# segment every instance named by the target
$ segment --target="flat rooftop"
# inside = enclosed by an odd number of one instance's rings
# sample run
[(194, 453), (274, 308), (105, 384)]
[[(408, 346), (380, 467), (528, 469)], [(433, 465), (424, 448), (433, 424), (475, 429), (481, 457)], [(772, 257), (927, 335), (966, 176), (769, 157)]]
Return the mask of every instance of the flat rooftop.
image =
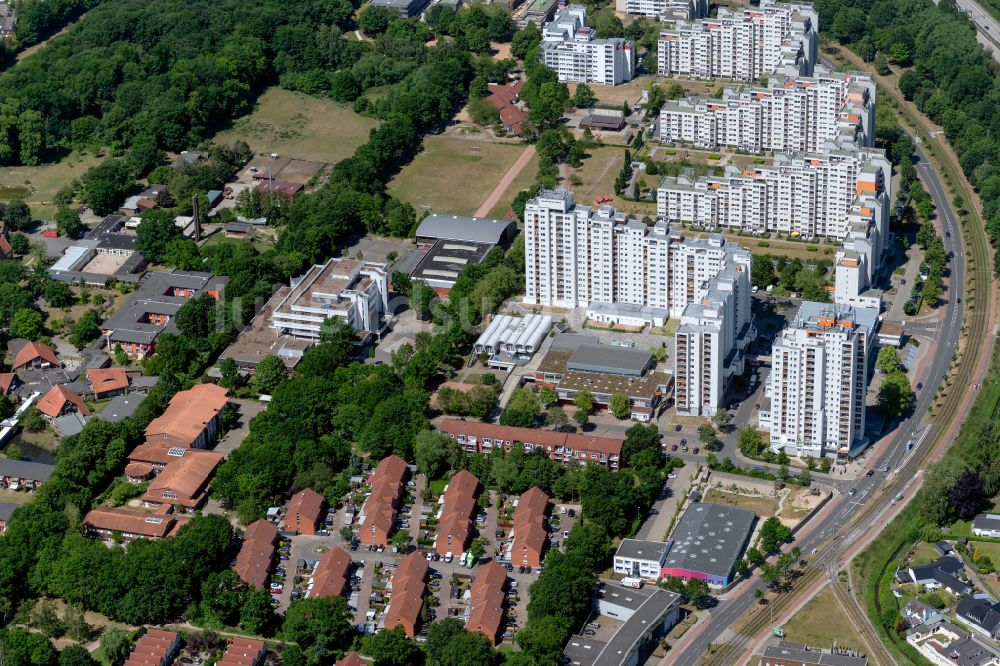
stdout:
[(574, 371), (640, 377), (652, 364), (652, 354), (647, 350), (640, 350), (609, 345), (591, 344), (586, 344), (578, 347), (571, 355), (566, 364), (567, 370)]
[(463, 269), (468, 265), (476, 265), (482, 262), (485, 257), (494, 246), (494, 243), (441, 239), (437, 241), (425, 253), (411, 273), (412, 278), (424, 280), (430, 284), (437, 283), (444, 283), (453, 284)]
[(728, 578), (751, 533), (756, 516), (752, 511), (716, 503), (692, 503), (685, 511), (674, 530), (670, 549), (664, 567), (670, 569), (682, 569), (699, 572), (721, 578)]

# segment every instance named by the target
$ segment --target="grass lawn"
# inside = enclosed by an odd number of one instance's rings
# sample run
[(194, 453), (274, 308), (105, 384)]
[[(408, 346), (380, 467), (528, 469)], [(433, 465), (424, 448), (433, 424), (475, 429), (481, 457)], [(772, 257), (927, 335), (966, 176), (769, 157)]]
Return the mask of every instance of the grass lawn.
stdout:
[[(476, 211), (524, 149), (522, 145), (496, 144), (480, 140), (451, 138), (444, 136), (431, 136), (424, 139), (422, 152), (389, 183), (388, 189), (391, 194), (419, 208), (459, 215), (471, 215)], [(532, 182), (538, 166), (525, 168)], [(506, 206), (513, 197), (513, 192), (502, 200)]]
[(0, 503), (25, 504), (32, 498), (32, 494), (25, 492), (21, 492), (3, 488), (0, 491)]
[[(969, 542), (970, 547), (974, 547), (979, 552), (987, 554), (996, 567), (1000, 560), (1000, 543), (980, 542)], [(981, 574), (982, 579), (994, 596), (1000, 597), (1000, 581), (997, 580), (997, 572), (987, 574)]]
[[(828, 259), (833, 261), (837, 247), (831, 243), (819, 244), (798, 242), (781, 239), (771, 239), (743, 237), (730, 233), (723, 233), (726, 239), (749, 249), (752, 254), (768, 254), (783, 255), (789, 258), (797, 257), (803, 260)], [(808, 247), (816, 247), (817, 251), (809, 251)], [(829, 254), (825, 252), (828, 248), (832, 251)], [(765, 243), (768, 245), (762, 247), (759, 243)]]
[(775, 515), (778, 504), (775, 500), (765, 497), (743, 495), (721, 491), (713, 488), (706, 493), (702, 501), (707, 502), (714, 502), (751, 510), (760, 517), (769, 517)]
[[(638, 77), (627, 83), (616, 86), (607, 86), (596, 84), (588, 84), (593, 91), (600, 105), (612, 105), (620, 107), (624, 101), (633, 105), (641, 99), (642, 91), (650, 86), (655, 80), (664, 91), (668, 89), (674, 84), (680, 84), (685, 90), (686, 95), (712, 95), (722, 86), (721, 82), (713, 84), (705, 81), (695, 80), (659, 78), (648, 75)], [(575, 93), (577, 84), (569, 83), (569, 87), (571, 98)]]
[(495, 219), (515, 219), (510, 205), (517, 193), (523, 190), (529, 189), (534, 183), (537, 175), (539, 159), (537, 153), (512, 182), (495, 207), (489, 212), (488, 216)]
[(272, 86), (259, 98), (253, 112), (233, 121), (232, 126), (214, 137), (215, 143), (231, 143), (239, 139), (245, 140), (255, 153), (276, 153), (287, 157), (333, 163), (352, 155), (358, 146), (367, 141), (369, 130), (377, 126), (378, 121), (357, 115), (352, 110), (330, 101)]
[(825, 587), (797, 613), (784, 627), (786, 640), (810, 645), (816, 647), (828, 648), (835, 640), (840, 646), (852, 647), (860, 644), (861, 639), (855, 628), (838, 603), (829, 587)]
[(99, 163), (103, 158), (90, 153), (82, 154), (74, 152), (57, 162), (35, 167), (18, 166), (0, 168), (0, 199), (23, 198), (31, 207), (34, 219), (51, 220), (57, 207), (51, 202), (56, 193), (73, 180), (80, 177), (91, 167)]
[(435, 496), (441, 495), (444, 491), (447, 481), (444, 479), (439, 479), (428, 482), (428, 487)]
[[(614, 182), (624, 163), (624, 147), (601, 146), (589, 149), (580, 169), (574, 169), (573, 174), (582, 181), (580, 185), (574, 185), (568, 181), (563, 181), (562, 186), (574, 191), (577, 203), (585, 205), (593, 205), (595, 198), (601, 196), (614, 196)], [(629, 201), (616, 196), (612, 204), (617, 210), (641, 217), (647, 215), (655, 217), (657, 205), (653, 202), (639, 202)], [(659, 183), (658, 177), (646, 177), (647, 186), (654, 187)]]
[(933, 544), (921, 541), (915, 550), (911, 562), (911, 566), (922, 566), (937, 560), (940, 556), (935, 548)]

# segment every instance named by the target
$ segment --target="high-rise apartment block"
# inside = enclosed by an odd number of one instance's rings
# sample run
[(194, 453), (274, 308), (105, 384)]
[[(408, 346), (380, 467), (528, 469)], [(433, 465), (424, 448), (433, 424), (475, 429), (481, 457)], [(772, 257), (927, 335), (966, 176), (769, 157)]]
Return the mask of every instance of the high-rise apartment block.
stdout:
[(688, 21), (708, 17), (710, 7), (708, 0), (616, 0), (616, 11), (633, 15), (649, 16), (669, 21)]
[(551, 22), (545, 24), (541, 46), (543, 63), (555, 71), (560, 81), (609, 85), (617, 85), (631, 80), (635, 76), (636, 58), (636, 48), (633, 42), (619, 38), (598, 39), (594, 30), (588, 27), (586, 9), (580, 5), (569, 5), (556, 13)]
[(846, 150), (835, 150), (822, 154), (777, 154), (773, 165), (729, 166), (722, 177), (702, 177), (695, 179), (685, 175), (664, 178), (657, 192), (657, 216), (668, 223), (688, 223), (711, 228), (722, 227), (730, 230), (756, 233), (777, 232), (805, 238), (824, 238), (842, 240), (848, 235), (852, 211), (865, 211), (879, 229), (888, 229), (888, 220), (890, 164), (881, 150), (871, 149), (858, 150), (850, 145)]
[(753, 87), (738, 91), (727, 89), (721, 99), (696, 97), (667, 102), (660, 113), (660, 141), (665, 142), (686, 142), (704, 150), (725, 146), (756, 153), (766, 151), (823, 153), (830, 142), (849, 143), (862, 147), (871, 147), (874, 141), (875, 121), (875, 86), (870, 77), (861, 74), (822, 73), (812, 77), (770, 77), (767, 87)]
[(675, 376), (678, 410), (685, 414), (713, 414), (722, 402), (729, 379), (743, 371), (743, 350), (754, 337), (750, 306), (750, 252), (728, 243), (719, 235), (688, 239), (661, 221), (651, 227), (629, 218), (608, 206), (592, 207), (575, 204), (573, 194), (565, 190), (543, 191), (525, 205), (526, 304), (562, 307), (588, 307), (588, 318), (607, 323), (648, 323), (660, 326), (669, 316), (681, 318)]
[(764, 1), (760, 6), (736, 12), (720, 7), (718, 17), (687, 21), (676, 21), (673, 29), (661, 31), (658, 48), (658, 74), (663, 75), (681, 75), (699, 78), (719, 78), (751, 82), (776, 73), (791, 76), (811, 76), (817, 60), (819, 15), (810, 4), (780, 4)]
[(772, 450), (800, 456), (855, 456), (865, 444), (865, 401), (867, 382), (868, 355), (875, 345), (873, 338), (879, 315), (878, 310), (837, 304), (807, 302), (802, 303), (796, 315), (775, 340), (772, 350), (772, 369), (768, 378), (767, 397), (760, 411), (760, 426), (770, 432), (769, 442)]

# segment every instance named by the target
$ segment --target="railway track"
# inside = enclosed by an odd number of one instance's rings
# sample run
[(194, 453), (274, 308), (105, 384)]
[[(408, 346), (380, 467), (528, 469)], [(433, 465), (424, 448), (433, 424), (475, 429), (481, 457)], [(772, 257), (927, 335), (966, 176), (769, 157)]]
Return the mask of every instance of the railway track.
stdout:
[[(957, 367), (947, 371), (939, 384), (946, 387), (944, 397), (934, 402), (935, 415), (927, 418), (940, 426), (917, 460), (917, 469), (922, 469), (933, 460), (943, 437), (949, 434), (948, 425), (959, 415), (966, 395), (964, 388), (972, 386), (981, 353), (989, 353), (989, 319), (993, 295), (990, 254), (979, 210), (973, 210), (969, 224), (959, 223), (960, 234), (967, 258), (965, 270), (972, 299), (966, 298), (963, 325), (965, 339), (959, 341)], [(869, 521), (874, 513), (885, 506), (886, 497), (894, 497), (909, 480), (896, 476), (836, 534), (817, 548), (819, 553), (791, 584), (791, 589), (770, 602), (774, 617), (780, 617), (787, 608), (824, 576), (829, 576), (828, 567), (839, 560), (846, 547), (862, 537), (872, 526)], [(871, 72), (879, 86), (896, 100), (895, 109), (905, 124), (921, 139), (935, 166), (968, 202), (977, 201), (948, 147), (932, 133), (922, 118), (908, 107), (891, 82)], [(737, 663), (753, 641), (771, 625), (772, 612), (769, 608), (754, 604), (744, 621), (732, 630), (737, 634), (724, 644), (712, 646), (698, 663), (705, 666), (731, 666)], [(871, 637), (866, 641), (876, 661), (889, 666), (896, 661), (882, 642), (884, 636), (874, 627), (880, 618), (869, 619), (847, 591), (837, 581), (832, 581), (835, 594), (842, 598), (852, 620), (864, 634)], [(859, 69), (871, 70), (853, 54), (841, 49), (847, 60)], [(955, 295), (966, 293), (966, 284), (949, 284), (949, 293)], [(876, 612), (882, 611), (876, 594)], [(880, 580), (886, 573), (881, 571), (877, 573)]]
[(870, 627), (864, 610), (858, 606), (856, 600), (850, 593), (843, 583), (838, 580), (833, 580), (830, 585), (832, 592), (847, 613), (851, 622), (858, 630), (866, 647), (868, 659), (882, 666), (894, 666), (895, 662), (888, 650), (881, 641), (880, 636)]

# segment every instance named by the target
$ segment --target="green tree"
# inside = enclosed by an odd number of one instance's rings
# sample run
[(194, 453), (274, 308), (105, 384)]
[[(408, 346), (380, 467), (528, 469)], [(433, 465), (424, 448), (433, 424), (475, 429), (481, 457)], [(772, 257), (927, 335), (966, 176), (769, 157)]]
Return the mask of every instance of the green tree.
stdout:
[(371, 636), (367, 636), (362, 639), (362, 653), (373, 658), (376, 666), (407, 666), (414, 663), (418, 663), (422, 655), (419, 645), (405, 635), (400, 625), (390, 630), (384, 629)]
[(24, 308), (17, 311), (11, 321), (9, 328), (9, 333), (11, 337), (18, 338), (24, 338), (30, 340), (37, 340), (41, 335), (43, 331), (43, 321), (42, 314), (36, 310), (28, 308)]
[(24, 234), (19, 232), (11, 235), (9, 241), (11, 249), (14, 254), (22, 256), (27, 255), (30, 251), (30, 243), (28, 237)]
[(575, 406), (580, 410), (588, 414), (592, 413), (594, 406), (594, 397), (591, 391), (585, 388), (578, 391), (573, 401)]
[(625, 419), (629, 417), (631, 413), (631, 406), (629, 396), (622, 392), (619, 392), (612, 395), (609, 402), (609, 410), (617, 419)]
[(752, 426), (746, 426), (739, 431), (738, 440), (738, 445), (739, 449), (743, 455), (751, 458), (759, 456), (766, 446), (760, 433), (757, 429)]
[(97, 666), (98, 663), (83, 646), (73, 644), (65, 647), (59, 654), (58, 662), (59, 666)]
[(99, 644), (99, 653), (105, 663), (114, 664), (121, 664), (126, 660), (133, 647), (133, 643), (129, 636), (128, 632), (122, 629), (114, 628), (110, 628), (102, 634)]
[(592, 88), (585, 84), (578, 84), (573, 99), (573, 105), (578, 108), (590, 108), (596, 103), (597, 99)]
[(310, 646), (322, 641), (331, 647), (346, 647), (350, 643), (353, 633), (353, 622), (344, 597), (305, 598), (294, 600), (287, 609), (281, 631), (282, 636), (286, 639), (297, 643), (301, 646)]
[(400, 19), (399, 13), (389, 7), (367, 6), (360, 14), (358, 18), (358, 27), (367, 35), (371, 37), (376, 37), (386, 32), (391, 24)]
[(99, 337), (101, 333), (99, 328), (100, 320), (94, 310), (88, 310), (82, 315), (72, 327), (68, 338), (71, 344), (82, 350), (88, 344)]
[(168, 248), (173, 241), (181, 236), (181, 230), (174, 221), (172, 213), (164, 210), (151, 210), (143, 213), (141, 222), (136, 231), (136, 248), (152, 262), (162, 263), (166, 260)]
[(406, 273), (401, 271), (394, 271), (391, 275), (391, 283), (393, 291), (399, 294), (409, 294), (411, 290), (412, 284), (410, 276)]
[(76, 641), (81, 642), (89, 641), (92, 637), (94, 629), (86, 620), (84, 610), (79, 604), (68, 604), (64, 613), (63, 623), (66, 631), (67, 636)]
[(281, 383), (287, 379), (287, 369), (283, 361), (278, 356), (270, 355), (262, 359), (255, 368), (252, 383), (253, 388), (260, 394), (270, 395)]
[(68, 284), (57, 281), (47, 283), (43, 291), (43, 295), (46, 301), (50, 306), (58, 308), (66, 307), (72, 304), (73, 300), (73, 294)]
[(965, 464), (955, 456), (945, 456), (928, 467), (923, 479), (920, 496), (920, 511), (926, 522), (934, 526), (944, 525), (950, 521), (952, 516), (952, 510), (949, 496), (966, 470)]
[(538, 394), (542, 405), (549, 407), (556, 404), (558, 400), (558, 396), (555, 390), (548, 386), (541, 386)]
[(699, 440), (708, 447), (714, 446), (718, 440), (718, 435), (715, 427), (710, 424), (706, 424), (700, 427)]
[(692, 605), (699, 608), (712, 596), (707, 582), (692, 577), (685, 585), (684, 594)]
[[(531, 621), (520, 631), (515, 636), (515, 640), (525, 653), (534, 658), (536, 664), (556, 664), (571, 633), (572, 618), (558, 614), (550, 614)], [(537, 581), (532, 587), (539, 585)], [(585, 596), (588, 592), (582, 591)]]
[(183, 270), (198, 270), (203, 268), (204, 263), (197, 245), (193, 240), (181, 238), (176, 238), (168, 243), (164, 253), (163, 260), (166, 265)]
[(538, 395), (531, 388), (523, 387), (514, 391), (506, 408), (500, 417), (499, 421), (501, 425), (521, 427), (533, 427), (535, 421), (541, 410), (541, 405)]
[(766, 555), (775, 552), (779, 546), (791, 537), (791, 529), (781, 523), (778, 518), (772, 516), (765, 520), (761, 527), (759, 534), (759, 542), (761, 549)]
[(573, 419), (581, 426), (586, 426), (589, 422), (590, 413), (582, 409), (576, 409), (573, 414)]
[(62, 235), (71, 238), (76, 238), (83, 235), (87, 230), (87, 226), (81, 221), (79, 213), (74, 209), (67, 206), (62, 206), (57, 211), (55, 215), (55, 220), (58, 232)]
[(884, 346), (879, 349), (876, 363), (879, 369), (885, 374), (889, 374), (901, 368), (901, 363), (898, 351), (895, 346)]
[(414, 443), (414, 457), (418, 470), (427, 475), (429, 479), (440, 479), (447, 470), (449, 455), (448, 451), (450, 439), (447, 435), (434, 431), (425, 430), (417, 433)]
[(890, 418), (896, 418), (902, 416), (909, 407), (913, 400), (913, 395), (907, 376), (900, 370), (895, 370), (883, 378), (878, 391), (877, 400), (878, 409), (884, 415)]

